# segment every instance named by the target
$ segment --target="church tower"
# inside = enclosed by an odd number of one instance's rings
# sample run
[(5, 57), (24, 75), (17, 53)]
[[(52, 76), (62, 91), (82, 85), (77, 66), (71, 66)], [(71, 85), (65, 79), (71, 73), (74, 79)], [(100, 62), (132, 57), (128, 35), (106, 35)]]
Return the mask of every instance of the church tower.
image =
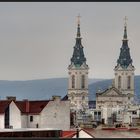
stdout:
[(134, 96), (134, 71), (135, 69), (133, 65), (132, 64), (132, 60), (130, 54), (130, 48), (128, 47), (127, 30), (126, 18), (125, 17), (124, 33), (122, 43), (122, 45), (120, 49), (120, 55), (118, 60), (117, 61), (117, 65), (114, 69), (115, 74), (115, 78), (114, 85), (115, 83), (115, 88), (119, 89), (119, 91), (123, 94), (128, 95), (128, 99), (131, 99), (132, 100)]
[(74, 110), (86, 110), (88, 107), (88, 70), (89, 68), (87, 64), (86, 63), (86, 58), (85, 58), (82, 44), (81, 40), (80, 25), (80, 16), (78, 16), (78, 23), (77, 30), (76, 43), (74, 47), (73, 54), (71, 59), (71, 63), (68, 67), (69, 80), (68, 83), (68, 99), (70, 100), (71, 104), (71, 109)]

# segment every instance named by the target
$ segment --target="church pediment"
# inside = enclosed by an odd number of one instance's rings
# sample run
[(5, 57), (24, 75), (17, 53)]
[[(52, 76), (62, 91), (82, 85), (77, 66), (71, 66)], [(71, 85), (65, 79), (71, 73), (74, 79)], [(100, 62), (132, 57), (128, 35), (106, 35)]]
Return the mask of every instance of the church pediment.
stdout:
[(101, 93), (97, 94), (100, 96), (121, 96), (121, 94), (118, 89), (117, 89), (113, 87), (108, 89), (107, 89)]

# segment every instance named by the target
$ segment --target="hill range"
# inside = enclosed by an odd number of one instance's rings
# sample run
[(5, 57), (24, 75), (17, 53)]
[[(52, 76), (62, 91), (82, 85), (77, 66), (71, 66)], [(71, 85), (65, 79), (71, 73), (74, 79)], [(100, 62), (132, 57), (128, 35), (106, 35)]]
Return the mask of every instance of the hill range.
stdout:
[[(18, 81), (14, 81), (0, 80), (0, 99), (5, 99), (7, 95), (8, 96), (16, 96), (18, 100), (28, 99), (33, 100), (51, 99), (52, 95), (59, 95), (62, 97), (63, 97), (67, 94), (68, 82), (68, 78), (54, 78), (50, 79), (44, 79), (36, 80)], [(91, 100), (95, 100), (96, 98), (96, 92), (98, 89), (103, 90), (104, 90), (110, 86), (112, 82), (112, 79), (89, 79), (89, 99)], [(135, 76), (135, 95), (136, 99), (140, 102), (140, 76)]]

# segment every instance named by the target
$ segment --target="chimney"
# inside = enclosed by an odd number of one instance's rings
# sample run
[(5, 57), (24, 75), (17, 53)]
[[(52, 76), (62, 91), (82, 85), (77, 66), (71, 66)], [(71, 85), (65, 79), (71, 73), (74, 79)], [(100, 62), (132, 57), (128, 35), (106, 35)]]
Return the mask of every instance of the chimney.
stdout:
[(30, 108), (28, 99), (24, 99), (23, 101), (25, 102), (25, 109), (26, 113), (29, 113), (29, 106)]
[(5, 98), (9, 101), (16, 101), (16, 96), (8, 96)]
[(53, 97), (52, 95), (52, 100), (56, 101), (60, 101), (61, 100), (61, 96), (54, 95)]

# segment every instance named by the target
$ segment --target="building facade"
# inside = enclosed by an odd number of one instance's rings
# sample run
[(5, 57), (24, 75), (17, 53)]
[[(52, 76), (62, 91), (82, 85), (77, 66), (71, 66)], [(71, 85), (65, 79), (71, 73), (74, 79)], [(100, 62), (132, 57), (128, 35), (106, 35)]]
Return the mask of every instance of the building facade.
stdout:
[(1, 100), (0, 103), (0, 129), (9, 128), (19, 129), (20, 128), (47, 128), (65, 130), (69, 130), (70, 128), (70, 102), (68, 101), (63, 101), (59, 98), (61, 97), (56, 97), (51, 100), (30, 101), (26, 100), (21, 101), (11, 100)]

